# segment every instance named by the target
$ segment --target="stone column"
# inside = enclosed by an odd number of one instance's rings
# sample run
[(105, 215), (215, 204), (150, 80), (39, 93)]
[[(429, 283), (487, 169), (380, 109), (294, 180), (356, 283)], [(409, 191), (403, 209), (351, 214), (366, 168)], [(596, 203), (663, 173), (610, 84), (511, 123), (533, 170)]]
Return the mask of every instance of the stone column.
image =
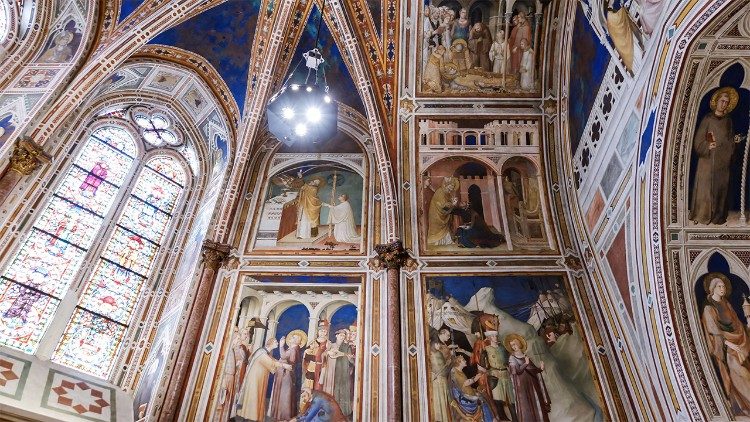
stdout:
[(413, 266), (413, 261), (399, 239), (389, 244), (378, 245), (374, 248), (378, 256), (372, 263), (374, 268), (387, 269), (387, 285), (386, 304), (387, 310), (385, 314), (386, 322), (386, 346), (387, 354), (386, 365), (387, 371), (385, 399), (388, 411), (386, 419), (390, 422), (400, 422), (404, 420), (402, 409), (402, 370), (401, 313), (400, 284), (400, 268)]
[(23, 177), (31, 175), (40, 165), (50, 162), (50, 157), (43, 152), (42, 148), (29, 139), (21, 139), (16, 142), (15, 147), (10, 158), (9, 166), (5, 169), (0, 177), (0, 203), (4, 203), (18, 183)]
[(229, 246), (206, 240), (203, 245), (201, 274), (197, 290), (195, 294), (182, 339), (170, 378), (164, 403), (159, 420), (164, 421), (176, 421), (179, 413), (181, 402), (186, 396), (185, 391), (188, 377), (191, 371), (193, 362), (196, 355), (196, 350), (204, 325), (217, 276), (218, 271), (228, 256), (230, 250)]

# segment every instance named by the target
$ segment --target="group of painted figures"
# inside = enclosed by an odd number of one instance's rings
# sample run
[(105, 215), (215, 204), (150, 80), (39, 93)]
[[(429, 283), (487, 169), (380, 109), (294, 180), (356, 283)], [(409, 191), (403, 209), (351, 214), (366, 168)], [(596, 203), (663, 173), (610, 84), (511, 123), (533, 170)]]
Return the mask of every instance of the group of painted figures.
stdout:
[[(330, 323), (322, 319), (318, 324), (316, 338), (308, 342), (307, 335), (303, 330), (294, 330), (279, 339), (270, 336), (263, 347), (251, 352), (252, 331), (245, 329), (233, 334), (231, 349), (227, 354), (223, 383), (215, 420), (243, 422), (248, 421), (308, 421), (315, 420), (348, 421), (353, 416), (355, 360), (358, 339), (356, 325), (336, 330), (334, 340), (330, 339)], [(274, 355), (274, 350), (278, 348), (278, 359)]]
[(468, 17), (467, 9), (461, 8), (457, 18), (454, 10), (444, 6), (440, 7), (429, 5), (425, 7), (422, 36), (422, 92), (435, 94), (468, 91), (497, 91), (504, 89), (531, 91), (535, 89), (535, 61), (533, 47), (532, 28), (525, 11), (520, 11), (512, 17), (510, 33), (506, 35), (505, 30), (500, 25), (494, 35), (486, 23), (479, 21), (472, 24)]
[[(474, 343), (472, 352), (464, 350), (451, 341), (452, 333), (447, 327), (441, 328), (431, 343), (430, 350), (432, 420), (444, 422), (471, 420), (489, 422), (505, 420), (524, 421), (550, 421), (551, 401), (542, 373), (545, 369), (545, 362), (527, 356), (527, 343), (524, 337), (517, 333), (506, 334), (502, 339), (497, 329), (498, 323), (495, 315), (483, 315), (477, 319), (479, 325), (480, 335)], [(547, 327), (551, 338), (557, 336), (559, 327)]]

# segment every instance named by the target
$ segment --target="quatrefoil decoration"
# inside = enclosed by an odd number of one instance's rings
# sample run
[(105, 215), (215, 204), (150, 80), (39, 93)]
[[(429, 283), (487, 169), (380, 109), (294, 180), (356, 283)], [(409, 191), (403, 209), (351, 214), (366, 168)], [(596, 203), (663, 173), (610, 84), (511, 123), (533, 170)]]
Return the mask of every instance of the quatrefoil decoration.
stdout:
[(173, 127), (171, 120), (166, 114), (156, 111), (150, 111), (139, 109), (133, 111), (132, 116), (134, 121), (139, 128), (144, 141), (155, 147), (167, 146), (177, 146), (182, 144), (182, 140)]

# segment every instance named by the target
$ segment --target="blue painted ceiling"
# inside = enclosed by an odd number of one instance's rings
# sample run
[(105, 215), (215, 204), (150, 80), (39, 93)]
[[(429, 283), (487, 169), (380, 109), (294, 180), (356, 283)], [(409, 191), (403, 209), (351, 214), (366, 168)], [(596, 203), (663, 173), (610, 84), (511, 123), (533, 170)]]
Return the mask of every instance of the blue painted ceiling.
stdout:
[[(366, 115), (365, 110), (357, 89), (346, 65), (327, 25), (324, 21), (321, 26), (320, 36), (318, 44), (323, 56), (326, 61), (323, 66), (332, 97)], [(321, 13), (317, 7), (313, 7), (302, 34), (290, 66), (290, 72), (300, 63), (294, 76), (299, 74), (304, 82), (305, 68), (300, 61), (304, 53), (314, 48)]]
[[(207, 59), (215, 68), (227, 84), (242, 113), (248, 84), (248, 73), (251, 53), (261, 1), (257, 0), (230, 0), (186, 21), (156, 36), (150, 43), (173, 46), (194, 52)], [(335, 43), (330, 30), (324, 22), (321, 27), (319, 44), (326, 60), (324, 66), (327, 81), (331, 89), (331, 95), (337, 100), (365, 114), (364, 106), (348, 70), (341, 56), (342, 52)], [(312, 11), (306, 22), (290, 65), (290, 71), (300, 62), (303, 53), (314, 47), (321, 12), (314, 6)], [(126, 16), (140, 4), (142, 0), (123, 0), (121, 12), (121, 16)], [(378, 27), (380, 22), (380, 1), (369, 0), (369, 6)], [(300, 64), (299, 72), (305, 74), (304, 64)]]
[(242, 113), (246, 92), (250, 57), (261, 0), (229, 0), (158, 35), (149, 43), (174, 46), (197, 53), (209, 61), (219, 73), (227, 84)]
[(143, 0), (122, 0), (118, 22), (123, 20), (127, 17), (139, 6), (145, 1)]

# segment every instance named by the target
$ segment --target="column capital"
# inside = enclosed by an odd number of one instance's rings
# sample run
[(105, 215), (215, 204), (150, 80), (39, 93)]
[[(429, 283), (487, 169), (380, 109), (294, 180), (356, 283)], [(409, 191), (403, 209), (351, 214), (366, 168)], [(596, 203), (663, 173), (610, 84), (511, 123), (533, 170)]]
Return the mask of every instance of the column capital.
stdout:
[(228, 257), (231, 249), (230, 245), (221, 244), (210, 240), (206, 240), (203, 242), (202, 255), (202, 259), (205, 266), (214, 270), (216, 270), (221, 267)]
[(42, 149), (42, 147), (33, 142), (31, 139), (19, 139), (16, 143), (10, 159), (10, 169), (22, 175), (27, 176), (34, 172), (40, 164), (45, 164), (50, 162), (50, 158)]
[(370, 262), (370, 267), (377, 269), (398, 269), (402, 267), (411, 267), (415, 265), (415, 262), (400, 240), (396, 240), (390, 243), (378, 245), (375, 246), (375, 252), (379, 255)]

